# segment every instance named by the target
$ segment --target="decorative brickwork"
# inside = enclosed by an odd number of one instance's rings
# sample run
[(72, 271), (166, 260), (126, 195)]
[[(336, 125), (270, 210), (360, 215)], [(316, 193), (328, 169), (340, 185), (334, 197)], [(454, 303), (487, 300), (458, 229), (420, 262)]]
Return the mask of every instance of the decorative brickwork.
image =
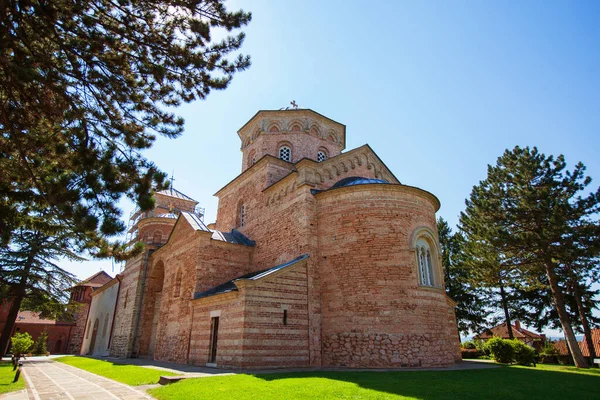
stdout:
[[(342, 154), (345, 147), (345, 126), (310, 110), (259, 111), (239, 132), (243, 147), (242, 173), (217, 192), (219, 203), (216, 223), (209, 228), (191, 212), (197, 203), (177, 191), (174, 196), (189, 203), (180, 205), (177, 223), (150, 213), (135, 223), (135, 230), (146, 238), (161, 230), (161, 239), (150, 243), (148, 252), (128, 262), (123, 274), (110, 355), (125, 356), (136, 355), (175, 362), (237, 368), (271, 368), (332, 366), (366, 368), (425, 367), (449, 365), (461, 359), (453, 303), (445, 295), (435, 217), (440, 202), (431, 193), (401, 184), (367, 144)], [(291, 149), (291, 163), (278, 158), (282, 144)], [(416, 249), (422, 247), (421, 266), (419, 270)], [(170, 202), (167, 195), (160, 199), (161, 207)], [(318, 159), (319, 150), (327, 156)]]

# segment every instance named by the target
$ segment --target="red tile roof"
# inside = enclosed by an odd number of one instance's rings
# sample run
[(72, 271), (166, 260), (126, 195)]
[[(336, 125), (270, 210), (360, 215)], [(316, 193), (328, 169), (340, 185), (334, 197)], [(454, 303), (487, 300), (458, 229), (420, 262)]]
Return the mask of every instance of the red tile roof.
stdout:
[[(597, 357), (600, 357), (600, 329), (592, 329), (592, 340)], [(560, 340), (552, 345), (558, 350), (560, 355), (565, 356), (569, 354), (567, 343), (565, 340)], [(584, 357), (590, 357), (589, 348), (588, 350), (587, 342), (584, 337), (584, 341), (579, 341), (578, 344)]]
[(47, 319), (41, 318), (39, 312), (27, 311), (19, 311), (15, 322), (18, 324), (20, 323), (25, 324), (31, 324), (54, 325), (75, 325), (73, 323), (58, 321), (51, 319)]
[[(506, 322), (505, 322), (497, 326), (486, 330), (480, 334), (475, 337), (485, 340), (495, 336), (498, 337), (508, 339), (509, 337), (508, 330)], [(519, 323), (516, 321), (512, 328), (514, 338), (518, 338), (524, 339), (528, 338), (533, 339), (544, 339), (544, 336), (530, 331), (521, 327)]]

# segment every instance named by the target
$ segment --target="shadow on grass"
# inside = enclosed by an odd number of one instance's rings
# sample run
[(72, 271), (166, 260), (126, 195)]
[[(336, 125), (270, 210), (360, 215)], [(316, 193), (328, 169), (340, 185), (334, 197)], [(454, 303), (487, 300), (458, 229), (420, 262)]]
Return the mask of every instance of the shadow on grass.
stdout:
[(351, 383), (365, 389), (411, 398), (428, 400), (443, 399), (487, 399), (491, 398), (528, 400), (535, 399), (600, 399), (600, 373), (582, 374), (530, 368), (505, 366), (495, 369), (448, 371), (409, 371), (387, 372), (305, 372), (263, 375), (259, 374), (253, 376), (269, 382), (284, 379), (301, 379), (319, 378), (333, 381), (342, 381)]

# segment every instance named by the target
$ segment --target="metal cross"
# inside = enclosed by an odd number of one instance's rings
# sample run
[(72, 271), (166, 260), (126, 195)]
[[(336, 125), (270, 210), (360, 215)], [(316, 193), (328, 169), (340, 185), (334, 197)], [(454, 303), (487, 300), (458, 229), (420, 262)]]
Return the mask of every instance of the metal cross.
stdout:
[(174, 172), (173, 170), (171, 178), (167, 180), (171, 181), (170, 182), (170, 188), (172, 191), (173, 187), (173, 181), (175, 180), (174, 177)]
[(294, 109), (298, 109), (298, 106), (296, 102), (294, 101), (296, 100), (292, 100), (290, 103)]

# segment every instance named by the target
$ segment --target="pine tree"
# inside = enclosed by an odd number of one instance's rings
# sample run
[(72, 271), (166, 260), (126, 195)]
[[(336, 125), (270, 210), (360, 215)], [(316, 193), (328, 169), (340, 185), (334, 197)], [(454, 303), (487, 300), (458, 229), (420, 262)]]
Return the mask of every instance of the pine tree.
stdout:
[(487, 295), (482, 288), (472, 284), (469, 272), (465, 265), (464, 242), (464, 238), (460, 232), (453, 233), (447, 222), (441, 216), (437, 222), (439, 239), (442, 252), (442, 263), (444, 270), (444, 279), (447, 295), (457, 302), (456, 311), (456, 319), (459, 332), (468, 335), (470, 331), (477, 332), (486, 322), (487, 310), (488, 304), (487, 299)]
[(52, 0), (17, 0), (2, 3), (0, 31), (0, 172), (0, 245), (7, 245), (12, 234), (21, 227), (39, 223), (36, 229), (44, 231), (43, 221), (36, 221), (30, 210), (47, 208), (75, 230), (86, 232), (96, 229), (102, 234), (112, 235), (125, 230), (120, 220), (121, 212), (115, 205), (124, 193), (145, 210), (153, 207), (152, 190), (164, 187), (164, 175), (142, 152), (151, 147), (157, 135), (175, 138), (183, 132), (183, 120), (168, 110), (182, 103), (204, 98), (213, 90), (225, 89), (236, 72), (246, 69), (251, 64), (248, 56), (231, 57), (243, 44), (243, 33), (214, 40), (214, 31), (233, 32), (249, 23), (252, 15), (243, 11), (229, 12), (220, 0), (161, 1), (135, 0)]
[(0, 247), (0, 282), (1, 292), (5, 297), (0, 300), (10, 304), (6, 322), (0, 337), (0, 356), (3, 356), (18, 313), (25, 299), (29, 300), (28, 308), (40, 308), (46, 310), (52, 305), (63, 304), (67, 302), (67, 289), (74, 285), (76, 281), (73, 274), (61, 268), (57, 263), (58, 259), (83, 260), (77, 253), (85, 249), (88, 245), (88, 238), (84, 235), (73, 235), (71, 230), (59, 227), (50, 234), (43, 232), (21, 228), (13, 234), (9, 246)]
[(547, 279), (555, 308), (576, 366), (587, 367), (574, 335), (571, 318), (565, 304), (564, 282), (561, 288), (561, 270), (564, 266), (592, 255), (597, 257), (600, 244), (600, 226), (593, 220), (600, 209), (600, 189), (585, 196), (581, 195), (592, 179), (584, 175), (585, 167), (579, 162), (572, 171), (565, 171), (566, 163), (562, 155), (555, 159), (551, 156), (547, 157), (536, 149), (517, 147), (511, 151), (507, 150), (497, 161), (496, 166), (488, 166), (488, 177), (475, 186), (466, 204), (466, 210), (461, 215), (461, 226), (470, 243), (486, 243), (493, 252), (499, 255), (501, 262), (523, 282), (535, 281), (543, 272)]

